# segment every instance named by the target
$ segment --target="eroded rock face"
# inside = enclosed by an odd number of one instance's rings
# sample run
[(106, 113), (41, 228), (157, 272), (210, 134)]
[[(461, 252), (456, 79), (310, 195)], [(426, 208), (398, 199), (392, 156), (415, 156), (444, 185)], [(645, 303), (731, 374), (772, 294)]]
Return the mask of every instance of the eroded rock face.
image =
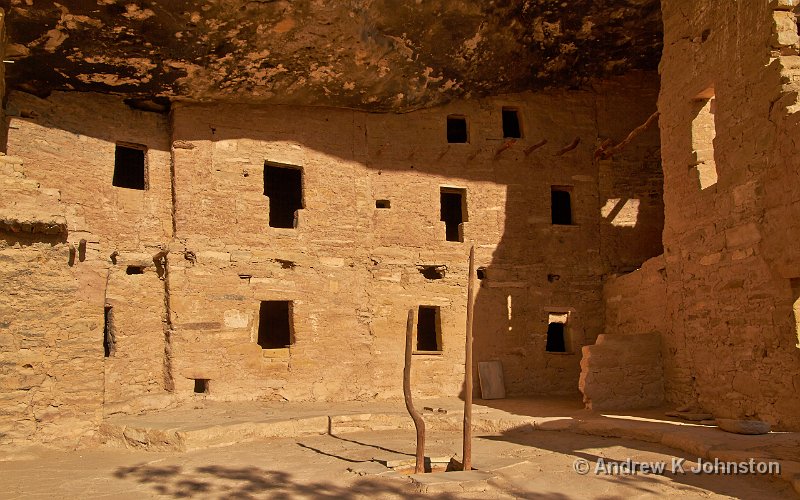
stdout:
[(10, 82), (16, 88), (40, 94), (56, 89), (111, 92), (137, 97), (183, 97), (192, 99), (315, 104), (351, 107), (379, 111), (403, 111), (437, 104), (455, 97), (473, 97), (554, 86), (579, 86), (589, 78), (622, 73), (632, 69), (656, 69), (661, 50), (661, 21), (659, 0), (529, 0), (525, 1), (433, 0), (420, 1), (368, 0), (342, 2), (259, 0), (166, 1), (72, 0), (68, 2), (12, 0), (9, 18), (10, 58), (16, 61), (9, 69)]

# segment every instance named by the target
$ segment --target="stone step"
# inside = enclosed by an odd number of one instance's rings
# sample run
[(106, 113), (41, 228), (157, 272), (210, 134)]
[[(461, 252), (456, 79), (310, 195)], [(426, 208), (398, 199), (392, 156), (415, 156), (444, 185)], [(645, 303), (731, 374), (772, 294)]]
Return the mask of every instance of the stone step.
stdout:
[[(387, 412), (322, 416), (314, 416), (305, 418), (267, 419), (260, 421), (240, 421), (192, 425), (138, 424), (135, 418), (112, 419), (102, 423), (98, 436), (101, 443), (107, 446), (137, 449), (148, 451), (184, 451), (225, 446), (238, 443), (265, 440), (272, 438), (291, 437), (332, 433), (337, 435), (356, 432), (413, 429), (413, 423), (406, 412)], [(498, 433), (521, 427), (531, 428), (535, 420), (530, 417), (509, 415), (502, 418), (494, 418), (478, 414), (473, 416), (473, 432)], [(463, 411), (451, 411), (446, 414), (426, 414), (424, 418), (428, 431), (461, 431), (463, 424)]]
[(281, 420), (262, 422), (245, 422), (206, 426), (191, 430), (179, 429), (165, 429), (119, 425), (107, 422), (102, 425), (100, 431), (101, 442), (106, 445), (152, 451), (185, 451), (226, 446), (238, 443), (266, 440), (272, 438), (327, 434), (329, 426), (329, 417), (322, 416), (302, 419)]

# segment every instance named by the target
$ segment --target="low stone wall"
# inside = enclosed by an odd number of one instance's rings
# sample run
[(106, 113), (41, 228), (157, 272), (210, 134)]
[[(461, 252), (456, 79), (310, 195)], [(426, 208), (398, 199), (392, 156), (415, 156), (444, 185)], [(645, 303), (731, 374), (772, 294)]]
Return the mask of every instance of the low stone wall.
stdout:
[(628, 409), (646, 408), (660, 405), (664, 398), (664, 383), (660, 347), (660, 335), (656, 333), (630, 335), (600, 335), (595, 345), (582, 347), (581, 373), (578, 386), (584, 395), (584, 401), (588, 408), (595, 410)]
[(605, 333), (612, 335), (657, 332), (664, 334), (668, 332), (666, 313), (666, 276), (664, 255), (648, 259), (637, 271), (611, 278), (604, 283), (603, 298), (605, 306)]
[(599, 336), (596, 344), (583, 347), (579, 385), (587, 407), (597, 410), (646, 408), (660, 405), (664, 400), (665, 393), (664, 378), (665, 373), (662, 356), (661, 335), (669, 332), (665, 310), (666, 294), (665, 257), (659, 256), (646, 261), (641, 268), (631, 273), (611, 278), (605, 283), (603, 293), (605, 308), (605, 334)]

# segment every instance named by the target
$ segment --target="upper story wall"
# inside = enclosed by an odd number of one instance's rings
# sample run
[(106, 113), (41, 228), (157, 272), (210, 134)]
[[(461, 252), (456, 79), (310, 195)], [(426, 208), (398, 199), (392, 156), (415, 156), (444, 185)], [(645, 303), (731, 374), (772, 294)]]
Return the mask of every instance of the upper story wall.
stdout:
[[(113, 250), (129, 250), (147, 246), (158, 247), (171, 237), (170, 149), (168, 124), (165, 115), (132, 110), (117, 97), (91, 94), (55, 92), (45, 100), (25, 93), (13, 92), (8, 97), (7, 111), (9, 124), (7, 149), (9, 154), (24, 158), (27, 176), (48, 188), (58, 189), (65, 204), (75, 207), (77, 216), (83, 217), (89, 230), (100, 238), (104, 253), (109, 256)], [(145, 191), (112, 186), (117, 143), (141, 145), (147, 149), (145, 155), (147, 186)]]
[(600, 205), (601, 252), (606, 269), (612, 273), (629, 271), (639, 268), (645, 260), (663, 253), (662, 237), (664, 213), (663, 200), (663, 174), (661, 166), (661, 152), (658, 121), (653, 119), (659, 88), (659, 80), (630, 76), (603, 83), (597, 87), (597, 116), (598, 136), (603, 143), (610, 141), (612, 146), (626, 139), (633, 130), (639, 129), (626, 146), (609, 158), (596, 157)]
[[(463, 238), (485, 246), (502, 236), (537, 238), (537, 247), (551, 259), (566, 258), (554, 236), (580, 247), (600, 246), (596, 232), (602, 227), (607, 266), (637, 265), (660, 252), (661, 201), (657, 127), (653, 127), (598, 170), (593, 156), (601, 138), (619, 142), (654, 111), (658, 83), (645, 75), (598, 87), (597, 92), (559, 92), (512, 95), (498, 98), (453, 103), (442, 107), (405, 114), (370, 114), (337, 109), (282, 106), (259, 107), (238, 105), (176, 105), (174, 113), (175, 162), (177, 235), (190, 241), (209, 232), (208, 221), (237, 231), (221, 231), (214, 237), (220, 244), (265, 245), (272, 239), (306, 245), (331, 237), (355, 241), (366, 246), (404, 246), (451, 250), (455, 246), (444, 240), (444, 223), (440, 220), (439, 187), (469, 187)], [(304, 208), (299, 212), (297, 231), (268, 227), (268, 201), (263, 192), (264, 161), (302, 167)], [(557, 227), (551, 223), (550, 190), (553, 185), (572, 188), (574, 227)], [(464, 144), (447, 143), (445, 122), (449, 115), (467, 117), (469, 141)], [(501, 109), (517, 109), (522, 126), (522, 139), (503, 139)], [(514, 244), (506, 244), (494, 259), (521, 257)], [(375, 200), (391, 198), (402, 197), (387, 210), (375, 210)]]
[[(564, 92), (526, 94), (481, 101), (469, 101), (404, 115), (375, 115), (335, 109), (290, 107), (176, 106), (174, 157), (195, 164), (176, 172), (177, 186), (176, 226), (187, 237), (203, 235), (210, 220), (238, 224), (236, 233), (220, 234), (242, 244), (263, 243), (263, 233), (283, 234), (266, 228), (268, 200), (263, 195), (263, 159), (309, 167), (303, 182), (309, 187), (299, 224), (318, 237), (326, 225), (340, 237), (370, 238), (372, 244), (441, 245), (438, 186), (460, 179), (482, 183), (468, 197), (488, 197), (496, 202), (468, 203), (469, 220), (465, 224), (466, 238), (479, 240), (487, 232), (536, 233), (547, 241), (554, 230), (550, 222), (550, 185), (574, 187), (574, 221), (579, 227), (594, 224), (598, 205), (592, 193), (600, 183), (591, 158), (599, 137), (618, 140), (650, 114), (654, 81), (646, 75), (598, 88), (598, 93)], [(45, 100), (18, 91), (10, 94), (8, 152), (26, 159), (27, 176), (61, 192), (64, 202), (77, 207), (88, 227), (113, 249), (132, 249), (144, 245), (157, 245), (171, 238), (170, 124), (164, 115), (133, 110), (111, 96), (56, 92)], [(657, 145), (657, 137), (644, 137), (615, 158), (614, 169), (602, 172), (600, 208), (608, 215), (630, 185), (643, 184), (634, 171), (646, 170), (648, 180), (658, 173), (648, 156)], [(136, 144), (147, 148), (147, 189), (135, 190), (112, 186), (115, 145)], [(411, 202), (392, 207), (391, 217), (375, 212), (373, 199), (389, 196), (392, 188), (425, 176), (444, 180), (423, 189), (410, 189)], [(519, 110), (523, 137), (505, 150), (500, 111), (504, 105)], [(466, 115), (469, 122), (469, 144), (447, 144), (444, 121), (448, 114)], [(346, 191), (326, 192), (326, 176), (346, 175), (363, 166), (370, 178)], [(406, 215), (415, 210), (422, 214), (420, 233), (406, 239)], [(637, 226), (657, 233), (661, 213), (651, 212)], [(655, 251), (650, 249), (622, 259), (608, 258), (612, 267), (616, 260), (642, 261)], [(336, 209), (337, 220), (317, 216), (322, 206)], [(536, 190), (529, 200), (514, 193), (531, 188)], [(657, 203), (660, 193), (650, 185), (645, 190)], [(184, 182), (184, 176), (199, 175), (197, 182)], [(190, 140), (193, 150), (183, 149), (181, 140)], [(651, 244), (655, 238), (626, 237)], [(582, 142), (562, 154), (577, 138)], [(245, 216), (236, 212), (244, 207), (250, 210)], [(323, 166), (335, 162), (336, 172)]]

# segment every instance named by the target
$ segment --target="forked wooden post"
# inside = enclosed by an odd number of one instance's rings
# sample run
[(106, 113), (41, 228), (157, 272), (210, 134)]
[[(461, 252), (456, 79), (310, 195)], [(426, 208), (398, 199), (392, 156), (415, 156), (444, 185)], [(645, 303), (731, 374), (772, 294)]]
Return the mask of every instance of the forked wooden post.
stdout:
[(414, 310), (410, 309), (408, 314), (406, 334), (405, 356), (405, 360), (403, 376), (403, 390), (406, 407), (414, 423), (416, 430), (416, 454), (415, 473), (424, 473), (425, 426), (424, 421), (419, 413), (415, 409), (413, 405), (410, 385), (411, 363), (413, 340)]
[(471, 470), (472, 432), (471, 424), (472, 410), (473, 380), (473, 373), (472, 364), (473, 354), (472, 350), (473, 340), (474, 287), (475, 273), (474, 250), (474, 245), (470, 248), (469, 261), (469, 268), (468, 287), (465, 354), (465, 372), (464, 383), (465, 387), (464, 410), (463, 445), (463, 471)]

